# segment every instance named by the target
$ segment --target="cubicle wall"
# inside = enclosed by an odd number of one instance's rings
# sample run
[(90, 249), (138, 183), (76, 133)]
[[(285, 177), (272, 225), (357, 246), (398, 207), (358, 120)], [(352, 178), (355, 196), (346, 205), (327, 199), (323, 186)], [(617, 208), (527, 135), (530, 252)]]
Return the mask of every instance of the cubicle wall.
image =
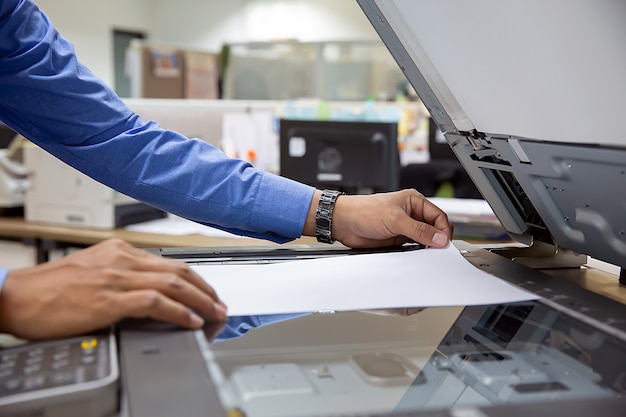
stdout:
[[(345, 120), (351, 118), (356, 121), (374, 117), (379, 114), (387, 118), (399, 117), (404, 112), (417, 115), (423, 112), (422, 103), (412, 102), (401, 103), (385, 102), (368, 103), (361, 102), (326, 102), (315, 100), (286, 101), (278, 100), (205, 100), (141, 99), (125, 99), (126, 103), (145, 120), (153, 120), (159, 123), (162, 127), (180, 132), (189, 137), (197, 137), (223, 149), (232, 156), (250, 160), (260, 169), (278, 172), (279, 154), (278, 119), (287, 116), (302, 118), (316, 118), (321, 107), (325, 117), (341, 117)], [(374, 110), (374, 115), (370, 114)]]
[(233, 43), (228, 45), (228, 60), (223, 72), (223, 97), (229, 99), (264, 99), (268, 100), (293, 99), (312, 97), (334, 101), (343, 101), (366, 100), (371, 97), (380, 100), (394, 99), (399, 95), (406, 96), (408, 83), (405, 76), (381, 41), (345, 41), (303, 42), (286, 40), (267, 42)]
[(145, 120), (153, 120), (159, 123), (164, 128), (177, 131), (189, 137), (196, 137), (216, 146), (220, 146), (222, 137), (222, 125), (224, 116), (229, 113), (266, 112), (276, 114), (280, 103), (271, 101), (230, 101), (226, 100), (150, 99), (124, 99), (125, 103)]

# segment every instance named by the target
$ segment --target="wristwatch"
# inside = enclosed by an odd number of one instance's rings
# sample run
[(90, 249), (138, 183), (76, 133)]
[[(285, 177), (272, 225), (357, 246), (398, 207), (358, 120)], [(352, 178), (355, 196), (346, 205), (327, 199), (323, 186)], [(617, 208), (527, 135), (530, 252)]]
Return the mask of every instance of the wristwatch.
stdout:
[(316, 212), (315, 223), (315, 233), (318, 242), (330, 244), (334, 242), (331, 235), (332, 223), (332, 216), (335, 203), (338, 197), (345, 194), (343, 192), (332, 190), (323, 190), (319, 202)]

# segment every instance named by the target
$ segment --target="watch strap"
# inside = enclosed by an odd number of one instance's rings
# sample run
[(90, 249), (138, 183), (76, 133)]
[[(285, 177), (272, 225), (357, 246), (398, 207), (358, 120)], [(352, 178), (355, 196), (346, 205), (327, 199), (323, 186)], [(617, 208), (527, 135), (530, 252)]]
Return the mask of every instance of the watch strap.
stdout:
[(341, 195), (346, 194), (339, 191), (331, 190), (323, 190), (317, 207), (315, 221), (315, 232), (318, 242), (325, 243), (334, 243), (331, 232), (332, 230), (332, 216), (336, 200)]

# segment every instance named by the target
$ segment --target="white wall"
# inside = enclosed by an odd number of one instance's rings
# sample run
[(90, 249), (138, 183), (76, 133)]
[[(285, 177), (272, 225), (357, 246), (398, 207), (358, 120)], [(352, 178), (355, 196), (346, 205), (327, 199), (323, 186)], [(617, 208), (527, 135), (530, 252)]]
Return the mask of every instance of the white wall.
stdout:
[(224, 42), (238, 41), (245, 38), (245, 11), (248, 0), (155, 0), (155, 12), (154, 29), (152, 40), (157, 41), (163, 41), (191, 46), (216, 52), (220, 50)]
[(378, 37), (355, 0), (179, 0), (175, 2), (168, 0), (156, 0), (156, 17), (153, 36), (155, 40), (166, 40), (217, 51), (225, 43), (274, 40), (279, 39), (296, 39), (300, 41), (355, 40), (372, 40)]
[(38, 5), (48, 16), (54, 25), (64, 37), (74, 44), (79, 59), (110, 86), (114, 85), (113, 48), (113, 29), (136, 31), (141, 31), (150, 35), (154, 19), (154, 0), (35, 0)]
[(266, 40), (286, 38), (293, 38), (301, 41), (352, 40), (367, 40), (378, 39), (377, 35), (355, 0), (249, 0), (247, 10), (247, 26), (249, 40)]
[(79, 58), (109, 85), (113, 85), (113, 52), (112, 33), (113, 29), (144, 31), (154, 41), (186, 45), (217, 52), (225, 42), (267, 41), (273, 39), (297, 39), (303, 41), (348, 40), (369, 40), (378, 38), (355, 0), (129, 0), (35, 0), (65, 38), (74, 43)]

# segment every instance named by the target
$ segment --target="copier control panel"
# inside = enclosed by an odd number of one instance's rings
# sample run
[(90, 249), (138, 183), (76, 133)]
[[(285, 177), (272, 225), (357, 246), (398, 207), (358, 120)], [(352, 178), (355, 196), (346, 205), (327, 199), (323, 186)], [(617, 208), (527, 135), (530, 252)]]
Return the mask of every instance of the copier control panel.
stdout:
[(118, 405), (118, 396), (117, 392), (119, 377), (116, 342), (112, 329), (104, 332), (73, 338), (31, 343), (15, 343), (0, 348), (0, 415), (6, 416), (19, 415), (65, 416), (80, 412), (81, 415), (104, 416), (114, 413)]

